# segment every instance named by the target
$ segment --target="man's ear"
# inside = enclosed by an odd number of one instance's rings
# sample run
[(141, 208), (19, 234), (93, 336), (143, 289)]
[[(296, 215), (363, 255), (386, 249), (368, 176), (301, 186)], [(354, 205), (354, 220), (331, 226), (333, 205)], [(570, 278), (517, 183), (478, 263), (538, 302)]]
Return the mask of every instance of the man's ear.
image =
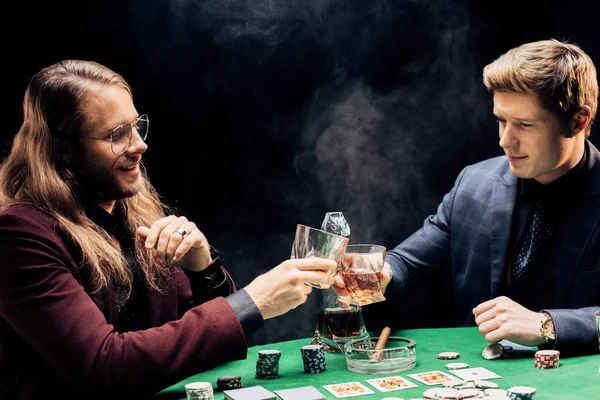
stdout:
[(585, 105), (580, 108), (580, 109), (572, 118), (570, 122), (570, 131), (571, 137), (574, 137), (580, 133), (584, 132), (585, 133), (589, 127), (591, 120), (591, 110), (589, 106)]
[(73, 151), (71, 143), (63, 139), (54, 137), (53, 140), (53, 149), (55, 158), (59, 163), (68, 165), (68, 164), (72, 163), (73, 159)]

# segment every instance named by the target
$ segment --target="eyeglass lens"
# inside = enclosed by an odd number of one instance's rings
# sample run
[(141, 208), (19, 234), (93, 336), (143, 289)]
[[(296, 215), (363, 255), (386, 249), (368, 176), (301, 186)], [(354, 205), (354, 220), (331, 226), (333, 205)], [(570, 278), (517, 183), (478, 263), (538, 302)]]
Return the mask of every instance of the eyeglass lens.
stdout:
[[(117, 127), (113, 132), (111, 142), (112, 152), (117, 155), (123, 154), (131, 144), (132, 130), (134, 124), (129, 123)], [(148, 118), (146, 115), (142, 115), (136, 120), (135, 125), (136, 129), (142, 140), (146, 140), (148, 132)]]

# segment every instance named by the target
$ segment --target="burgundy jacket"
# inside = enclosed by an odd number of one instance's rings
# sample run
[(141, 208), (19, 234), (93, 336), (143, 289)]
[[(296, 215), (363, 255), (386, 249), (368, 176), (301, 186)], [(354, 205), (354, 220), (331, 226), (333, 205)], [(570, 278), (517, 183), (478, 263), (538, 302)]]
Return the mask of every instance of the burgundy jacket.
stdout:
[(84, 268), (80, 267), (81, 252), (55, 219), (31, 206), (14, 206), (0, 214), (0, 399), (56, 398), (60, 399), (146, 397), (186, 378), (224, 363), (246, 357), (247, 346), (242, 327), (233, 309), (223, 297), (218, 297), (199, 305), (194, 304), (189, 280), (179, 268), (174, 268), (173, 279), (163, 294), (150, 289), (146, 305), (149, 322), (148, 329), (121, 333), (115, 331), (116, 309), (110, 296), (90, 296), (89, 281)]

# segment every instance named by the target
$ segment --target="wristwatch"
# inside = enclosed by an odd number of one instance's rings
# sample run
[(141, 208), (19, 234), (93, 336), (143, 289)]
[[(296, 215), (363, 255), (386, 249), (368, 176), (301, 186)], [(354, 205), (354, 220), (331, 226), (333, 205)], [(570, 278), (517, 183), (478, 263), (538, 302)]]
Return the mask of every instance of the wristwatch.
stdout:
[(552, 341), (556, 339), (556, 336), (553, 322), (552, 318), (549, 314), (545, 313), (544, 312), (545, 318), (541, 321), (540, 330), (541, 335), (544, 337), (546, 342)]

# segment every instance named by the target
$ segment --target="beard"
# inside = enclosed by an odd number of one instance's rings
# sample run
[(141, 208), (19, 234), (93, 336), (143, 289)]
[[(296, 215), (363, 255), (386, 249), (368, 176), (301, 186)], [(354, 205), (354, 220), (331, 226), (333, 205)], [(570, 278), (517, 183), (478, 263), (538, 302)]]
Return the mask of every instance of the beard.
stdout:
[[(131, 197), (138, 193), (141, 188), (141, 175), (134, 178), (124, 177), (120, 178), (118, 173), (114, 168), (117, 162), (110, 164), (94, 158), (83, 158), (78, 161), (78, 166), (75, 172), (78, 184), (87, 197), (99, 201), (105, 201), (120, 200)], [(131, 179), (130, 185), (123, 184), (129, 179)], [(133, 183), (133, 179), (138, 181)]]

